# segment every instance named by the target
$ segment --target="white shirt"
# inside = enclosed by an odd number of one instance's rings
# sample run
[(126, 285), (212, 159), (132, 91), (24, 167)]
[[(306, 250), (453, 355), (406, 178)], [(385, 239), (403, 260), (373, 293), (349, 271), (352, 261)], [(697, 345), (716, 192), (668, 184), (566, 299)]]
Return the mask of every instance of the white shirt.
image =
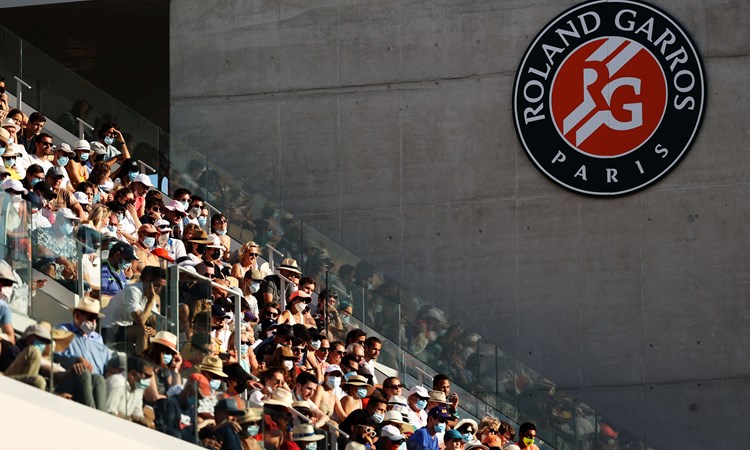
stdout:
[(413, 425), (417, 429), (427, 426), (427, 412), (423, 410), (419, 410), (418, 412), (414, 412), (410, 407), (408, 413), (408, 418), (411, 425)]
[(30, 154), (29, 157), (31, 164), (37, 164), (41, 166), (45, 174), (45, 176), (49, 169), (53, 167), (53, 164), (49, 161), (45, 159), (41, 159), (37, 156), (33, 154)]
[(373, 359), (369, 361), (365, 361), (364, 365), (366, 366), (372, 376), (373, 384), (377, 386), (378, 382), (376, 374), (376, 361), (377, 360)]
[[(143, 293), (143, 282), (139, 282), (131, 285), (127, 285), (118, 293), (111, 298), (109, 303), (104, 310), (106, 315), (102, 320), (102, 328), (110, 327), (114, 325), (125, 326), (129, 326), (133, 325), (133, 320), (132, 313), (137, 312), (142, 312), (147, 300)], [(151, 311), (158, 313), (155, 302)]]
[(106, 379), (107, 397), (106, 411), (111, 414), (120, 414), (126, 417), (143, 417), (143, 406), (142, 399), (144, 390), (140, 389), (132, 389), (124, 374), (113, 374)]

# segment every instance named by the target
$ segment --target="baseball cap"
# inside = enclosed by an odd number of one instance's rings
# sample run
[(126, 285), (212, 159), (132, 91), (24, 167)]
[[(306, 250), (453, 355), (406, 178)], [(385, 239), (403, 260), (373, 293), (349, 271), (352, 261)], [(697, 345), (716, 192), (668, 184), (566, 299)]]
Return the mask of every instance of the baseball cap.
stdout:
[[(401, 433), (399, 429), (392, 425), (384, 425), (380, 431), (380, 438), (387, 438), (393, 441), (404, 441), (405, 437)], [(447, 432), (446, 435), (447, 438)]]
[(415, 395), (421, 398), (428, 399), (430, 397), (428, 392), (427, 389), (421, 386), (413, 386), (409, 391), (409, 396), (414, 395)]
[(222, 410), (228, 413), (229, 415), (242, 416), (245, 414), (244, 410), (239, 403), (237, 398), (233, 397), (228, 397), (220, 400), (216, 403), (215, 410)]
[(109, 254), (113, 254), (117, 252), (122, 252), (125, 259), (128, 260), (138, 260), (138, 259), (133, 248), (130, 244), (120, 241), (112, 246), (109, 251)]
[(453, 429), (446, 431), (444, 437), (444, 441), (451, 440), (451, 439), (458, 440), (463, 440), (464, 436), (461, 433), (454, 429)]
[(4, 191), (11, 190), (23, 193), (25, 196), (29, 191), (23, 187), (22, 183), (18, 180), (13, 179), (9, 178), (4, 180), (2, 184), (2, 188)]
[(452, 417), (445, 406), (441, 405), (440, 406), (436, 406), (429, 410), (428, 417), (438, 418), (445, 419), (449, 419)]
[(65, 177), (66, 173), (64, 168), (56, 166), (49, 168), (46, 174), (47, 177), (57, 178), (61, 178)]

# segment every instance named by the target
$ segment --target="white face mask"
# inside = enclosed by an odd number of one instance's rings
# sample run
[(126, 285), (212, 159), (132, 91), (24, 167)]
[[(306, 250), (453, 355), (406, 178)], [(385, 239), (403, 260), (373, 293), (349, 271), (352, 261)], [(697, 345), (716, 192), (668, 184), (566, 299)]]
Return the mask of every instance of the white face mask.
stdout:
[(251, 293), (257, 293), (260, 287), (260, 282), (255, 281), (251, 283), (250, 289)]
[(79, 328), (86, 334), (88, 334), (96, 330), (96, 322), (94, 321), (83, 321), (80, 326)]
[(9, 301), (12, 295), (13, 291), (13, 286), (5, 286), (1, 288), (0, 289), (0, 299), (5, 299), (3, 300)]
[(306, 305), (304, 302), (299, 302), (295, 303), (294, 307), (297, 312), (300, 313), (305, 309)]
[(283, 360), (283, 365), (286, 370), (290, 371), (292, 370), (294, 366), (294, 362), (293, 361), (285, 360), (284, 362)]

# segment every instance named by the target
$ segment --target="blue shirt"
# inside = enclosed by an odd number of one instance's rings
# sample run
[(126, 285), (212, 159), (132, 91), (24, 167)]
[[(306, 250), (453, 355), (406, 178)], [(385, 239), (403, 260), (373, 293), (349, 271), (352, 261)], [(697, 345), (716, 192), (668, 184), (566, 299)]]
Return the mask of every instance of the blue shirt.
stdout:
[(437, 436), (431, 436), (426, 426), (422, 427), (413, 433), (407, 442), (407, 446), (408, 450), (439, 450), (439, 445)]
[(5, 300), (0, 300), (0, 325), (4, 325), (7, 324), (12, 323), (12, 312), (8, 304)]
[(74, 337), (69, 346), (64, 352), (58, 353), (62, 358), (63, 367), (68, 368), (68, 366), (75, 362), (78, 357), (82, 357), (89, 361), (93, 367), (92, 373), (102, 375), (104, 374), (105, 367), (111, 356), (111, 352), (109, 348), (105, 346), (101, 335), (94, 331), (86, 335), (73, 323), (61, 324), (58, 328), (73, 332)]
[(101, 293), (108, 295), (113, 296), (121, 291), (125, 285), (127, 281), (123, 270), (114, 270), (108, 263), (102, 265), (101, 272)]

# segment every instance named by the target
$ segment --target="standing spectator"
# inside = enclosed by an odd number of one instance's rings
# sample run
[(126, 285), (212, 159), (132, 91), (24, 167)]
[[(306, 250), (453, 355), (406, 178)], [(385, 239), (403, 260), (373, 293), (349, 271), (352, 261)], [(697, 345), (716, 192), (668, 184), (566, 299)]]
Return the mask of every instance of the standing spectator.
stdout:
[(431, 409), (427, 416), (427, 424), (414, 432), (407, 442), (407, 446), (408, 450), (439, 450), (439, 443), (436, 434), (445, 432), (447, 421), (452, 417), (444, 406), (439, 406)]

